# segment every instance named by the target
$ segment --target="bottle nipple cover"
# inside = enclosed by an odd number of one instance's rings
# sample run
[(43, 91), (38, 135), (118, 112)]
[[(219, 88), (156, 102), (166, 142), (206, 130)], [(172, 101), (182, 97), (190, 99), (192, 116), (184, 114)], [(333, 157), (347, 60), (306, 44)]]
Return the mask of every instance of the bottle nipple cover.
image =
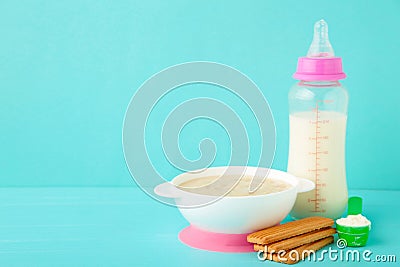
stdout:
[(342, 61), (340, 57), (336, 57), (328, 36), (328, 24), (323, 20), (318, 20), (314, 26), (314, 36), (306, 57), (300, 57), (298, 60), (297, 71), (293, 76), (295, 79), (307, 81), (334, 81), (346, 78), (346, 76), (342, 69)]
[(318, 58), (323, 57), (327, 58), (328, 57), (334, 57), (334, 51), (331, 44), (330, 43), (328, 33), (328, 27), (327, 23), (323, 20), (320, 20), (314, 24), (314, 34), (313, 39), (307, 54), (307, 57), (316, 57)]

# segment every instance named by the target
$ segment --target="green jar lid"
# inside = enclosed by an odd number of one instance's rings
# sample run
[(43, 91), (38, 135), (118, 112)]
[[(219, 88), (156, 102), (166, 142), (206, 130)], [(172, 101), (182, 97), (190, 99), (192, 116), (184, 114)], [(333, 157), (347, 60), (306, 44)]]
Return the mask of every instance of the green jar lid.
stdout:
[(355, 215), (362, 214), (362, 198), (357, 196), (353, 197), (350, 197), (348, 200), (348, 210), (347, 214), (350, 215)]

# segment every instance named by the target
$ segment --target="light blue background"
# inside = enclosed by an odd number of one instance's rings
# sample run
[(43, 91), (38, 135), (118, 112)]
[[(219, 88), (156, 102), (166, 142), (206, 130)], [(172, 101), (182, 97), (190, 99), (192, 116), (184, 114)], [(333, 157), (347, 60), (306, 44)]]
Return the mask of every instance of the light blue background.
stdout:
[[(347, 173), (350, 188), (389, 189), (400, 189), (399, 138), (399, 108), (400, 90), (398, 82), (400, 55), (400, 19), (400, 1), (252, 1), (11, 1), (1, 0), (0, 8), (0, 186), (135, 186), (124, 163), (121, 141), (121, 128), (125, 110), (136, 89), (153, 74), (171, 65), (194, 60), (216, 61), (232, 66), (246, 74), (259, 85), (270, 104), (275, 118), (277, 130), (277, 150), (273, 167), (280, 169), (286, 169), (288, 142), (288, 116), (287, 93), (294, 81), (291, 76), (295, 69), (297, 57), (305, 55), (311, 40), (313, 23), (323, 17), (330, 25), (330, 35), (336, 54), (343, 57), (345, 70), (349, 77), (344, 82), (350, 93), (347, 148)], [(185, 148), (189, 155), (196, 156), (198, 144)]]

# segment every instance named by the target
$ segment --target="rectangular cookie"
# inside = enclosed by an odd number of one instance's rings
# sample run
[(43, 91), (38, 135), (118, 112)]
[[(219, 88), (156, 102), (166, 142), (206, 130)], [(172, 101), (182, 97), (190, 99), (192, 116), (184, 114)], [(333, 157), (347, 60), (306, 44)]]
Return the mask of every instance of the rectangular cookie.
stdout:
[(336, 229), (329, 227), (324, 228), (307, 233), (282, 240), (266, 245), (254, 244), (254, 249), (257, 251), (262, 250), (268, 252), (273, 252), (273, 251), (277, 252), (281, 250), (287, 251), (287, 250), (322, 239), (330, 236), (336, 233)]
[(294, 221), (279, 225), (270, 227), (250, 234), (247, 237), (247, 241), (251, 243), (262, 244), (268, 244), (272, 243), (295, 236), (310, 232), (316, 230), (327, 227), (333, 226), (334, 222), (332, 219), (323, 217), (309, 217), (300, 220)]
[(307, 258), (310, 254), (310, 252), (314, 252), (314, 253), (318, 250), (329, 244), (333, 243), (334, 239), (333, 236), (330, 236), (325, 238), (315, 241), (311, 243), (305, 244), (299, 247), (295, 248), (280, 255), (276, 254), (278, 253), (273, 253), (263, 252), (267, 254), (264, 254), (265, 259), (287, 264), (294, 264), (298, 262)]

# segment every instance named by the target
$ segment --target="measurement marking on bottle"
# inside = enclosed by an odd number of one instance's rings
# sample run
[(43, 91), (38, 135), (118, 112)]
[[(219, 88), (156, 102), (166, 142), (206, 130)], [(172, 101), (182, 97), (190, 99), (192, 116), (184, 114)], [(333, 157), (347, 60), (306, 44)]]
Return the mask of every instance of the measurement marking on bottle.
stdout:
[(324, 154), (328, 154), (328, 151), (324, 150), (326, 151), (317, 151), (318, 148), (316, 146), (316, 152), (309, 152), (309, 155), (313, 155)]
[(310, 142), (311, 141), (320, 140), (322, 139), (325, 140), (329, 139), (329, 136), (325, 135), (323, 136), (313, 137), (309, 137)]
[[(319, 178), (317, 174), (318, 173), (317, 169), (318, 158), (317, 160), (318, 151), (318, 147), (317, 143), (318, 137), (318, 128), (319, 116), (318, 103), (316, 103), (316, 121), (315, 126), (316, 124), (315, 147), (316, 147), (315, 152), (315, 162), (316, 166), (315, 170), (315, 184), (318, 184), (319, 182), (318, 180)], [(315, 196), (314, 209), (316, 212), (318, 208), (319, 209), (318, 201), (317, 201), (319, 193), (319, 187), (315, 186)]]
[(319, 161), (321, 159), (321, 155), (328, 155), (328, 150), (322, 150), (321, 144), (321, 140), (328, 140), (330, 136), (326, 135), (321, 135), (321, 130), (322, 126), (321, 125), (330, 123), (330, 121), (325, 119), (321, 119), (320, 116), (319, 103), (327, 103), (327, 101), (317, 101), (315, 108), (313, 110), (315, 113), (315, 121), (310, 119), (309, 123), (315, 126), (315, 137), (309, 137), (309, 141), (315, 142), (315, 151), (307, 153), (311, 156), (315, 156), (315, 168), (309, 168), (307, 171), (314, 174), (315, 182), (314, 196), (307, 201), (314, 204), (313, 212), (323, 213), (325, 210), (321, 208), (321, 203), (326, 201), (326, 198), (321, 198), (321, 194), (320, 190), (326, 187), (326, 184), (320, 181), (321, 177), (321, 173), (325, 173), (328, 172), (328, 168), (321, 168), (321, 165)]
[[(328, 170), (328, 168), (318, 168), (314, 169), (308, 169), (309, 172), (327, 172)], [(320, 163), (316, 163), (317, 167), (319, 164)]]
[(330, 104), (334, 102), (333, 100), (317, 100), (315, 107), (311, 110), (315, 114), (314, 118), (309, 120), (309, 124), (313, 126), (314, 132), (313, 136), (308, 137), (308, 139), (314, 148), (313, 151), (307, 152), (310, 157), (315, 159), (315, 166), (308, 169), (308, 173), (310, 174), (310, 177), (314, 177), (315, 181), (315, 188), (312, 196), (306, 200), (311, 204), (312, 202), (311, 212), (320, 213), (324, 213), (326, 209), (323, 209), (323, 203), (326, 202), (326, 198), (321, 197), (324, 195), (322, 190), (327, 187), (326, 183), (322, 182), (324, 177), (328, 174), (329, 169), (323, 166), (323, 161), (320, 159), (329, 155), (329, 152), (324, 145), (325, 142), (331, 138), (322, 130), (326, 127), (326, 125), (331, 123), (331, 120), (323, 117), (321, 112), (321, 108), (324, 109), (324, 104)]

